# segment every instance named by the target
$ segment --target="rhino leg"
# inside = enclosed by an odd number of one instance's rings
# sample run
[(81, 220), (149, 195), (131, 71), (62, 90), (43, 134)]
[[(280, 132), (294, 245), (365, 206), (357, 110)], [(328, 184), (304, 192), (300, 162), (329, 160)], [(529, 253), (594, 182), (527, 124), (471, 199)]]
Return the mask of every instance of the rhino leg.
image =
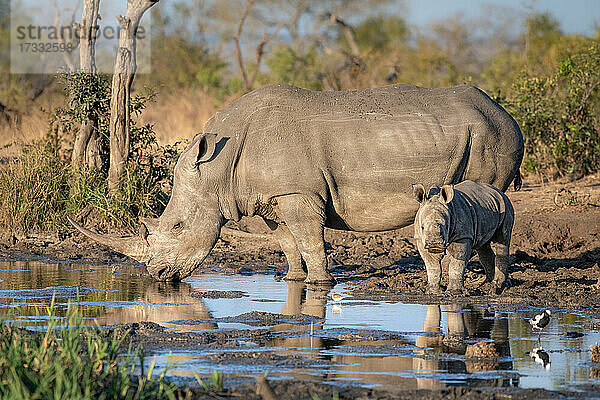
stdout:
[(472, 242), (469, 240), (464, 240), (460, 241), (454, 242), (448, 246), (446, 253), (446, 257), (449, 257), (448, 285), (447, 290), (452, 293), (462, 294), (465, 293), (464, 284), (464, 272), (466, 265), (470, 259), (472, 247)]
[(495, 244), (496, 255), (495, 260), (495, 276), (493, 281), (493, 285), (495, 288), (497, 294), (501, 293), (503, 288), (509, 285), (508, 273), (509, 261), (509, 242), (500, 242)]
[(304, 283), (317, 284), (330, 284), (335, 281), (332, 276), (327, 270), (327, 261), (324, 243), (324, 226), (325, 216), (323, 203), (319, 204), (319, 200), (303, 195), (295, 194), (278, 197), (277, 214), (285, 223), (295, 240), (303, 260), (306, 264), (308, 272)]
[(430, 293), (436, 294), (441, 293), (441, 288), (440, 286), (442, 270), (441, 264), (442, 258), (440, 255), (434, 255), (427, 251), (424, 247), (421, 240), (417, 240), (417, 245), (419, 252), (425, 263), (426, 270), (427, 274), (427, 282), (428, 280), (427, 291)]
[(448, 334), (443, 339), (443, 343), (448, 347), (450, 351), (461, 354), (465, 352), (466, 346), (464, 341), (467, 333), (464, 317), (463, 306), (456, 304), (449, 304), (443, 308), (447, 311), (448, 325)]
[(485, 282), (492, 282), (495, 276), (495, 256), (492, 250), (490, 243), (488, 243), (477, 249), (478, 256), (481, 263), (484, 269), (486, 276)]
[(304, 281), (307, 275), (302, 258), (294, 237), (287, 226), (284, 224), (277, 224), (275, 221), (265, 220), (270, 229), (273, 230), (279, 242), (281, 248), (288, 262), (288, 271), (284, 279), (290, 281)]

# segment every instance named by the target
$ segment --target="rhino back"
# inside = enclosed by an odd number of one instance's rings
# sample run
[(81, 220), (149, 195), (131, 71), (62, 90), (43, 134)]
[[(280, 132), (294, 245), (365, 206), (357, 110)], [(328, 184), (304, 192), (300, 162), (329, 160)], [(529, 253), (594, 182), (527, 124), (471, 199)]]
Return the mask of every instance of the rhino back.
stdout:
[(508, 221), (511, 228), (514, 215), (514, 211), (509, 199), (503, 192), (491, 185), (479, 183), (467, 180), (454, 186), (455, 195), (451, 202), (450, 210), (452, 223), (450, 242), (466, 238), (472, 239), (476, 248), (490, 241), (498, 229), (505, 226), (504, 222)]

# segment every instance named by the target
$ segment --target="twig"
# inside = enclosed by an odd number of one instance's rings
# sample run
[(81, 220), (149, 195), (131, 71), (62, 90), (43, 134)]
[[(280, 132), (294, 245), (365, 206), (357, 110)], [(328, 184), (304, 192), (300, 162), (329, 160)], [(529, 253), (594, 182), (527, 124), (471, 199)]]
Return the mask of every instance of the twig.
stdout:
[(243, 58), (240, 47), (239, 41), (242, 31), (244, 23), (255, 0), (248, 0), (246, 7), (238, 25), (237, 33), (233, 38), (238, 66), (240, 70), (242, 77), (242, 82), (243, 90), (245, 91), (249, 90), (248, 80), (244, 65)]

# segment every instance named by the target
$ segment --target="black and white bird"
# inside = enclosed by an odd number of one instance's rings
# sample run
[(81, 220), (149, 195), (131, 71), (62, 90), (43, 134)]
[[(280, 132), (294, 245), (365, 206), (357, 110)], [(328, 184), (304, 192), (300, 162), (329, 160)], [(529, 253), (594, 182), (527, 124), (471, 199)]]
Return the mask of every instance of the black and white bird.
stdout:
[(534, 348), (529, 354), (529, 355), (535, 362), (535, 363), (539, 364), (545, 368), (547, 370), (549, 370), (551, 365), (550, 358), (549, 354), (540, 347), (538, 348)]
[(532, 326), (533, 331), (534, 330), (536, 329), (540, 332), (549, 324), (551, 316), (551, 314), (550, 310), (546, 310), (542, 313), (537, 315), (533, 318), (529, 320), (529, 322)]

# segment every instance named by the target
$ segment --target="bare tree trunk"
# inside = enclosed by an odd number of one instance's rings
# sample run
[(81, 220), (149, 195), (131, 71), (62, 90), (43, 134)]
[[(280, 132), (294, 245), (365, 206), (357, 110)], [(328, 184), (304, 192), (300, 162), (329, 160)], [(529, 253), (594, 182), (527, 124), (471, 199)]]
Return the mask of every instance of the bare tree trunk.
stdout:
[(109, 191), (113, 193), (117, 191), (122, 177), (129, 154), (130, 93), (131, 88), (137, 67), (136, 60), (136, 36), (140, 21), (144, 13), (160, 0), (128, 0), (125, 16), (117, 16), (121, 27), (118, 50), (113, 77), (111, 97), (110, 136), (110, 163), (108, 179)]
[(94, 74), (98, 73), (97, 72), (95, 61), (95, 56), (96, 34), (99, 29), (98, 22), (100, 18), (99, 13), (99, 8), (100, 0), (84, 0), (82, 12), (82, 25), (77, 27), (80, 33), (81, 42), (80, 43), (80, 69), (84, 72), (88, 72)]
[[(98, 24), (99, 16), (98, 12), (100, 0), (83, 0), (82, 21), (81, 25), (74, 24), (80, 35), (80, 70), (85, 73), (96, 74), (97, 72), (95, 61), (96, 34), (99, 28)], [(72, 156), (72, 166), (79, 167), (86, 165), (90, 168), (101, 169), (102, 165), (101, 161), (99, 148), (98, 123), (97, 119), (92, 116), (88, 116), (81, 126), (75, 138)]]

